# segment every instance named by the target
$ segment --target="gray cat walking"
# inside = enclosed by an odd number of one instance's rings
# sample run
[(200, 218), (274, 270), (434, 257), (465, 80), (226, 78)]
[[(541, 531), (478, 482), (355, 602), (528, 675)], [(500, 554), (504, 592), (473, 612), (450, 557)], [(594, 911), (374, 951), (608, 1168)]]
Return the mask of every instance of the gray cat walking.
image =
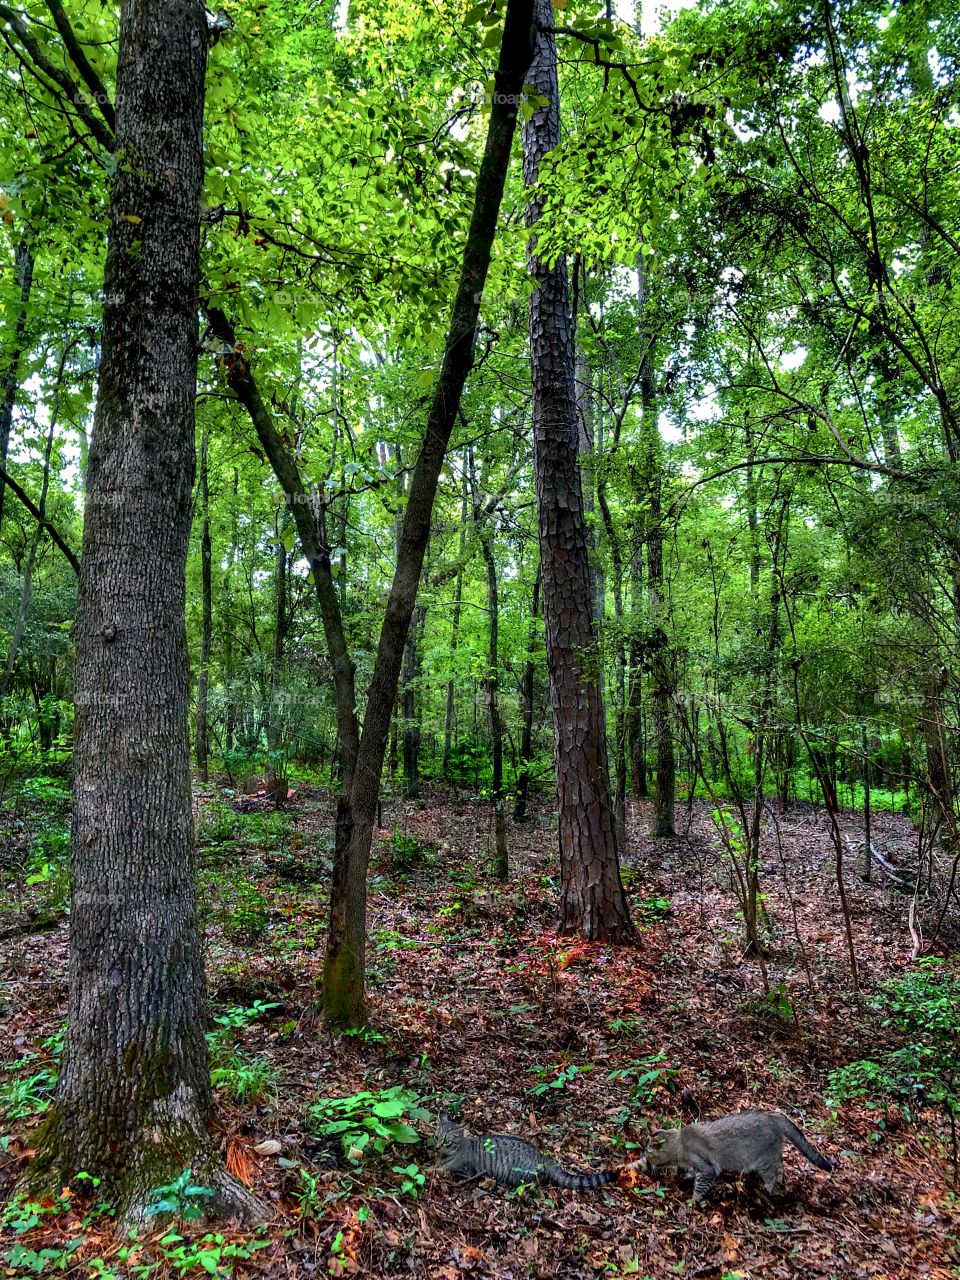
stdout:
[(829, 1172), (834, 1164), (811, 1145), (797, 1126), (781, 1112), (748, 1111), (707, 1122), (692, 1124), (678, 1129), (662, 1129), (654, 1132), (645, 1153), (646, 1165), (651, 1169), (674, 1167), (692, 1172), (694, 1176), (694, 1203), (701, 1203), (709, 1192), (717, 1176), (724, 1171), (740, 1173), (757, 1172), (769, 1194), (783, 1177), (782, 1153), (784, 1141), (790, 1142), (816, 1167)]
[(490, 1176), (501, 1184), (512, 1188), (535, 1182), (548, 1182), (562, 1188), (581, 1191), (595, 1189), (615, 1179), (616, 1175), (611, 1169), (589, 1174), (565, 1170), (550, 1158), (542, 1154), (533, 1143), (515, 1136), (501, 1134), (472, 1136), (462, 1127), (444, 1118), (438, 1124), (436, 1143), (439, 1150), (438, 1171), (466, 1176)]

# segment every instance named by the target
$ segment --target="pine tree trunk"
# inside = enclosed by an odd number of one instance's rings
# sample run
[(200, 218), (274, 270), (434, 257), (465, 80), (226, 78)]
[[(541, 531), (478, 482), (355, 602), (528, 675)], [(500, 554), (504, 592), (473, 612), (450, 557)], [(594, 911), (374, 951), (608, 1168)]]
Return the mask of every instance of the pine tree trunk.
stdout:
[(124, 1225), (142, 1221), (152, 1190), (190, 1166), (196, 1181), (217, 1191), (211, 1208), (257, 1216), (261, 1207), (214, 1161), (207, 1127), (211, 1105), (205, 1034), (204, 982), (195, 906), (188, 717), (189, 695), (184, 596), (194, 470), (202, 128), (207, 31), (203, 7), (189, 0), (126, 0), (122, 7), (117, 95), (117, 165), (111, 188), (101, 365), (90, 464), (76, 630), (76, 699), (72, 895), (67, 1038), (58, 1091), (28, 1179), (55, 1185), (83, 1171), (103, 1179), (97, 1196), (118, 1204)]
[[(610, 793), (600, 659), (593, 617), (592, 587), (579, 465), (573, 339), (565, 262), (549, 268), (538, 258), (532, 242), (528, 264), (535, 286), (530, 299), (529, 322), (532, 365), (534, 456), (546, 641), (555, 729), (561, 887), (558, 925), (562, 932), (611, 941), (629, 941), (634, 933), (620, 877), (614, 814)], [(534, 185), (542, 158), (559, 143), (559, 100), (552, 6), (548, 0), (536, 0), (538, 34), (528, 82), (549, 104), (536, 110), (523, 127), (525, 184)], [(528, 203), (527, 222), (533, 228), (541, 213), (535, 201)]]

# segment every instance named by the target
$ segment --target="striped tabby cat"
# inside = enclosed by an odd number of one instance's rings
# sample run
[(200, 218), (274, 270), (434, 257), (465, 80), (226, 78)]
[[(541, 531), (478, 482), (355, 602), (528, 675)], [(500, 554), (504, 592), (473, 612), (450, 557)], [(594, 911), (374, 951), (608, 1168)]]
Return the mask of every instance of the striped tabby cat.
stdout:
[(500, 1184), (513, 1188), (538, 1181), (548, 1182), (562, 1188), (576, 1190), (593, 1190), (615, 1179), (615, 1173), (609, 1170), (588, 1174), (567, 1171), (539, 1151), (533, 1143), (512, 1135), (494, 1135), (472, 1136), (462, 1127), (442, 1117), (438, 1126), (436, 1141), (439, 1150), (438, 1171), (466, 1176), (491, 1176)]

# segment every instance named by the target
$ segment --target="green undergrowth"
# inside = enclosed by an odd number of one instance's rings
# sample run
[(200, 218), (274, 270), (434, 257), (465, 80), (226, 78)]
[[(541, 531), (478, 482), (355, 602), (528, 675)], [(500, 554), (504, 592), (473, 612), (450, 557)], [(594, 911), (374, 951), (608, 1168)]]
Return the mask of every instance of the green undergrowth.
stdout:
[[(834, 1109), (850, 1099), (865, 1099), (867, 1108), (877, 1110), (891, 1102), (899, 1106), (908, 1120), (915, 1121), (921, 1108), (933, 1106), (943, 1109), (952, 1127), (960, 1116), (960, 1062), (957, 1055), (957, 1028), (960, 1017), (960, 974), (954, 964), (935, 957), (923, 957), (909, 972), (883, 983), (870, 999), (870, 1006), (882, 1032), (895, 1031), (899, 1045), (883, 1049), (870, 1058), (855, 1060), (830, 1073), (827, 1100)], [(878, 1142), (886, 1125), (882, 1116), (878, 1114), (873, 1139)]]
[(99, 1280), (166, 1280), (170, 1277), (194, 1275), (230, 1280), (238, 1264), (247, 1262), (271, 1243), (264, 1227), (239, 1239), (211, 1229), (198, 1234), (194, 1228), (204, 1219), (206, 1202), (215, 1194), (211, 1189), (193, 1182), (189, 1168), (169, 1184), (156, 1188), (146, 1216), (176, 1223), (161, 1232), (132, 1233), (104, 1251), (104, 1242), (112, 1240), (113, 1218), (111, 1207), (97, 1198), (98, 1180), (82, 1173), (74, 1181), (79, 1189), (91, 1194), (83, 1204), (72, 1191), (37, 1201), (21, 1194), (14, 1196), (4, 1209), (0, 1226), (13, 1241), (0, 1255), (9, 1275), (17, 1276), (69, 1274)]

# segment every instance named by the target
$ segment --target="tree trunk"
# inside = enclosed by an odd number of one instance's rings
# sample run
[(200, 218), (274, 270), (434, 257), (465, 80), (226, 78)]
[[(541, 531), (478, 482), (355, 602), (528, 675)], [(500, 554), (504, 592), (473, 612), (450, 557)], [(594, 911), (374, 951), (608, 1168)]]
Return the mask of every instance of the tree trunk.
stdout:
[[(593, 617), (591, 579), (579, 464), (573, 338), (565, 261), (550, 269), (538, 258), (532, 241), (528, 264), (534, 283), (529, 312), (533, 389), (533, 443), (546, 640), (555, 728), (561, 886), (559, 931), (610, 941), (629, 941), (635, 936), (621, 880), (609, 781), (600, 660)], [(559, 143), (559, 100), (552, 6), (548, 0), (535, 0), (538, 29), (535, 54), (528, 78), (536, 93), (548, 101), (523, 124), (524, 176), (528, 188), (536, 182), (541, 159)], [(541, 213), (535, 200), (527, 208), (527, 226), (534, 227)]]
[[(19, 381), (19, 371), (26, 343), (26, 331), (33, 277), (34, 263), (29, 231), (23, 233), (15, 249), (14, 272), (20, 295), (9, 348), (5, 353), (0, 371), (0, 472), (5, 472)], [(0, 482), (0, 529), (2, 529), (6, 485)]]
[(208, 707), (209, 671), (212, 643), (212, 549), (209, 513), (209, 487), (208, 464), (209, 434), (204, 430), (201, 445), (200, 468), (201, 546), (201, 585), (202, 607), (201, 642), (197, 691), (196, 734), (196, 754), (200, 781), (207, 784), (209, 777), (209, 740)]
[(534, 584), (527, 644), (527, 655), (520, 687), (522, 722), (516, 797), (513, 819), (517, 824), (526, 821), (530, 778), (530, 770), (533, 754), (532, 748), (536, 663), (536, 644), (539, 612), (540, 578), (538, 571)]
[[(581, 343), (575, 340), (575, 389), (577, 412), (577, 429), (579, 462), (592, 590), (592, 612), (598, 634), (602, 628), (604, 614), (605, 586), (603, 567), (599, 553), (599, 530), (590, 528), (595, 509), (595, 490), (597, 451), (595, 438), (594, 405), (590, 366)], [(577, 290), (578, 308), (581, 300)]]
[(76, 629), (76, 695), (73, 866), (67, 1039), (55, 1104), (43, 1130), (29, 1181), (56, 1185), (83, 1171), (102, 1179), (97, 1195), (118, 1204), (124, 1226), (143, 1221), (153, 1190), (190, 1166), (194, 1180), (215, 1190), (210, 1209), (260, 1216), (259, 1203), (216, 1164), (207, 1130), (211, 1101), (206, 1048), (204, 982), (195, 907), (188, 715), (189, 692), (184, 600), (194, 467), (200, 200), (203, 174), (202, 127), (207, 31), (203, 6), (188, 0), (126, 0), (122, 7), (118, 79), (117, 164), (111, 187), (101, 366), (90, 463)]

